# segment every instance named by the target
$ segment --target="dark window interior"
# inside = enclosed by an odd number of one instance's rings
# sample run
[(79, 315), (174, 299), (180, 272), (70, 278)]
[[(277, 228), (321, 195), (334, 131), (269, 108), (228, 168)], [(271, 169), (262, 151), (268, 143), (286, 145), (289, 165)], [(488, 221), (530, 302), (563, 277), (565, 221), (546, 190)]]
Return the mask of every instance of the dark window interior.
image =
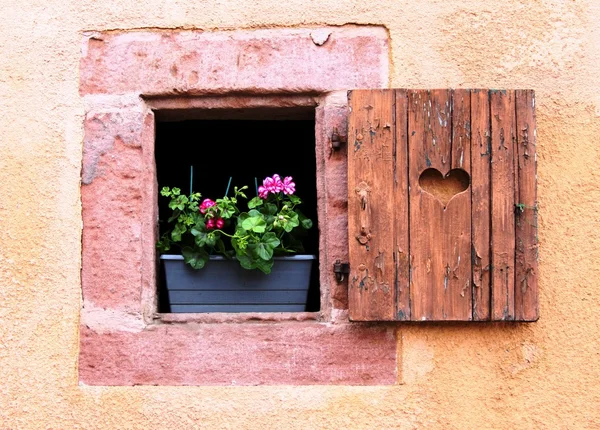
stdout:
[[(206, 119), (179, 118), (175, 114), (163, 115), (157, 111), (155, 155), (159, 190), (164, 186), (177, 187), (188, 194), (190, 186), (190, 165), (194, 167), (193, 190), (201, 193), (203, 198), (215, 199), (223, 196), (231, 177), (231, 196), (234, 186), (248, 185), (247, 195), (250, 199), (256, 195), (255, 178), (260, 186), (263, 179), (276, 173), (283, 177), (292, 176), (296, 185), (296, 194), (303, 199), (302, 212), (313, 220), (313, 226), (304, 242), (306, 253), (318, 255), (318, 238), (314, 109), (296, 110), (286, 113), (286, 109), (260, 111), (256, 110), (235, 112), (230, 110), (221, 112), (207, 111)], [(318, 259), (313, 266), (307, 311), (319, 311)], [(162, 235), (169, 215), (168, 199), (159, 196), (159, 230)], [(163, 292), (164, 282), (162, 272), (159, 278), (159, 312), (169, 312), (169, 305)], [(246, 209), (242, 203), (242, 210)]]

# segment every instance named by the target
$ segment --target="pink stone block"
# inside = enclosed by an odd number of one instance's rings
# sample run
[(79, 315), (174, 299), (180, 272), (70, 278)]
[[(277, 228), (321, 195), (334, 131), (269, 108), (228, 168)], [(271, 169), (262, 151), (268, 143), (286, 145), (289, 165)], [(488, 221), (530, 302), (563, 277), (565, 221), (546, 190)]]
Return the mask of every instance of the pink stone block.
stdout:
[(348, 302), (347, 279), (340, 283), (336, 279), (332, 271), (332, 266), (338, 259), (342, 262), (348, 262), (347, 207), (347, 145), (343, 144), (336, 151), (332, 146), (332, 134), (336, 132), (344, 137), (347, 129), (347, 118), (348, 112), (346, 92), (337, 92), (325, 97), (322, 105), (317, 111), (317, 129), (322, 131), (322, 135), (317, 135), (317, 148), (322, 147), (322, 161), (318, 169), (318, 177), (322, 182), (321, 195), (318, 203), (324, 210), (318, 214), (323, 221), (320, 225), (321, 234), (325, 238), (320, 249), (323, 273), (321, 279), (322, 287), (326, 285), (326, 307), (322, 305), (325, 309), (347, 309)]
[(192, 31), (147, 31), (96, 33), (84, 41), (80, 70), (81, 80), (80, 90), (82, 94), (102, 93), (109, 94), (137, 93), (146, 95), (224, 93), (240, 92), (265, 93), (282, 92), (295, 93), (304, 92), (309, 93), (345, 89), (387, 86), (388, 66), (388, 35), (383, 29), (374, 27), (354, 28), (325, 28), (331, 34), (321, 45), (322, 38), (314, 42), (310, 29), (273, 29), (253, 31), (210, 32)]
[(203, 324), (190, 327), (183, 325), (163, 325), (151, 326), (139, 333), (120, 332), (99, 334), (81, 326), (80, 381), (89, 385), (300, 385), (327, 384), (366, 385), (387, 385), (396, 383), (396, 340), (394, 329), (386, 327), (371, 327), (298, 322), (291, 324)]
[(120, 112), (89, 112), (85, 121), (84, 155), (82, 174), (82, 214), (84, 226), (82, 238), (83, 253), (82, 287), (84, 300), (100, 307), (126, 310), (140, 314), (142, 307), (141, 299), (144, 258), (143, 232), (151, 235), (146, 226), (147, 210), (153, 207), (153, 182), (148, 180), (147, 158), (143, 154), (144, 138), (153, 146), (153, 122), (146, 119), (148, 114), (124, 110)]

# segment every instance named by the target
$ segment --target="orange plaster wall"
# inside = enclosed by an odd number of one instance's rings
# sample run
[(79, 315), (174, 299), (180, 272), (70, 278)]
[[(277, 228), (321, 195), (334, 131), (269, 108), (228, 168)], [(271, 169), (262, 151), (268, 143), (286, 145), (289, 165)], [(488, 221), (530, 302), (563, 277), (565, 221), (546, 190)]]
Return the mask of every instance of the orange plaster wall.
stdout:
[[(600, 74), (600, 5), (596, 0), (500, 2), (485, 0), (415, 2), (388, 0), (370, 3), (358, 0), (220, 2), (181, 0), (115, 1), (33, 0), (18, 3), (0, 0), (0, 113), (0, 419), (0, 428), (428, 428), (600, 428), (600, 299), (600, 190), (597, 166), (600, 161)], [(391, 87), (489, 87), (534, 88), (537, 96), (541, 318), (536, 324), (514, 326), (506, 324), (400, 326), (398, 349), (400, 385), (385, 387), (91, 387), (78, 385), (81, 238), (80, 183), (84, 102), (78, 93), (81, 38), (84, 31), (141, 28), (187, 28), (218, 29), (342, 24), (383, 24), (391, 37)]]

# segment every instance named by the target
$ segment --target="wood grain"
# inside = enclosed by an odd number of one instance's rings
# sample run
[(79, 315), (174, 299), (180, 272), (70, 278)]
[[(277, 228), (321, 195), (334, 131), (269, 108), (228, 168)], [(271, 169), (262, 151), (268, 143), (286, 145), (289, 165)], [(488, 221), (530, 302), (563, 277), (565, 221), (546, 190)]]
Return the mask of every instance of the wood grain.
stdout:
[(394, 227), (394, 142), (395, 138), (393, 106), (394, 90), (356, 90), (349, 93), (349, 103), (351, 114), (349, 119), (348, 150), (348, 184), (349, 188), (348, 207), (350, 271), (349, 278), (349, 315), (351, 320), (358, 321), (381, 320), (396, 320), (396, 265), (394, 259), (395, 240)]
[[(445, 320), (472, 320), (472, 295), (471, 232), (471, 191), (469, 189), (454, 196), (444, 212), (444, 232), (447, 238), (444, 244), (444, 250), (447, 270), (446, 277), (446, 285), (444, 297)], [(452, 94), (452, 129), (451, 152), (451, 169), (463, 169), (467, 174), (471, 175), (471, 138), (470, 123), (471, 119), (470, 110), (471, 106), (470, 91), (461, 89), (455, 89)]]
[(471, 113), (472, 147), (471, 155), (472, 191), (471, 195), (472, 205), (472, 245), (473, 319), (479, 321), (490, 320), (490, 314), (490, 180), (491, 139), (490, 128), (490, 117), (489, 94), (488, 90), (481, 90), (477, 89), (472, 91), (471, 100)]
[[(410, 261), (411, 277), (410, 284), (411, 306), (411, 320), (431, 320), (437, 317), (434, 307), (438, 300), (435, 296), (435, 279), (433, 279), (431, 265), (435, 246), (428, 235), (428, 227), (437, 232), (441, 229), (440, 220), (442, 209), (435, 199), (421, 190), (418, 184), (420, 173), (433, 165), (428, 149), (432, 146), (428, 117), (431, 113), (431, 104), (430, 93), (423, 91), (408, 91), (408, 149), (409, 171), (410, 243)], [(432, 220), (427, 220), (426, 225), (421, 225), (424, 210), (431, 214)], [(439, 157), (435, 157), (436, 165), (439, 164)]]
[(394, 253), (396, 268), (396, 295), (397, 299), (396, 320), (411, 320), (409, 280), (410, 275), (409, 252), (409, 216), (408, 201), (409, 190), (408, 167), (408, 97), (407, 90), (399, 89), (395, 91), (395, 131), (394, 156), (395, 160), (394, 181), (394, 236), (395, 240)]
[(491, 172), (491, 218), (492, 267), (491, 286), (491, 320), (514, 320), (515, 243), (515, 169), (514, 165), (515, 157), (515, 114), (514, 91), (510, 90), (490, 91), (492, 149)]
[(397, 90), (350, 91), (349, 152), (349, 220), (351, 273), (349, 281), (350, 319), (358, 321), (383, 320), (440, 321), (499, 320), (534, 321), (538, 319), (536, 175), (534, 93), (528, 90)]
[(519, 197), (516, 214), (516, 239), (515, 250), (516, 254), (515, 281), (515, 320), (522, 321), (536, 321), (539, 317), (537, 272), (538, 258), (537, 225), (536, 165), (536, 126), (534, 110), (535, 106), (535, 96), (533, 90), (519, 90), (515, 91), (516, 105), (517, 139), (517, 173), (518, 193)]
[(468, 93), (460, 92), (457, 107), (458, 111), (456, 137), (463, 141), (452, 150), (452, 90), (447, 90), (409, 91), (409, 111), (408, 130), (409, 134), (410, 232), (410, 243), (412, 267), (411, 289), (412, 320), (467, 320), (471, 318), (470, 213), (470, 191), (466, 190), (454, 196), (445, 207), (442, 202), (419, 186), (419, 177), (426, 169), (434, 168), (446, 176), (454, 166), (466, 165), (465, 158), (470, 159), (470, 144), (465, 144), (468, 136), (466, 118), (470, 117)]

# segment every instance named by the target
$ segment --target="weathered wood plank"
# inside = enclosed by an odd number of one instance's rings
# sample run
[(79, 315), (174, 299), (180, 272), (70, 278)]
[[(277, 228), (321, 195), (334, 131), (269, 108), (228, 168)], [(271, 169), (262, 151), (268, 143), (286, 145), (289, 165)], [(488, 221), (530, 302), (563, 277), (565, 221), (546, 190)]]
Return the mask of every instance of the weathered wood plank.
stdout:
[(472, 231), (473, 309), (473, 319), (479, 321), (490, 320), (490, 314), (490, 180), (491, 139), (490, 128), (490, 117), (489, 94), (488, 90), (473, 90), (471, 97), (471, 118), (472, 140), (471, 163)]
[(515, 114), (514, 91), (510, 90), (490, 91), (492, 149), (491, 172), (491, 203), (492, 207), (491, 214), (492, 272), (491, 281), (491, 320), (514, 320), (515, 243), (515, 170), (514, 166), (515, 154)]
[[(431, 320), (438, 317), (433, 305), (438, 302), (435, 296), (435, 281), (431, 275), (432, 256), (435, 246), (428, 235), (428, 229), (439, 231), (441, 227), (440, 222), (441, 211), (440, 204), (431, 196), (423, 191), (419, 185), (419, 176), (421, 172), (432, 166), (431, 155), (432, 145), (428, 119), (431, 115), (431, 99), (429, 93), (425, 91), (408, 91), (408, 147), (409, 169), (410, 247), (410, 263), (411, 277), (410, 281), (411, 315), (411, 320)], [(422, 224), (422, 211), (431, 213), (431, 219)], [(440, 164), (439, 157), (435, 157), (436, 165)]]
[(395, 142), (394, 146), (395, 162), (394, 197), (395, 219), (395, 241), (394, 252), (397, 273), (396, 284), (397, 320), (411, 320), (409, 277), (410, 279), (409, 260), (409, 222), (408, 197), (409, 191), (408, 168), (408, 98), (407, 91), (399, 88), (395, 93)]
[(393, 147), (394, 139), (393, 90), (358, 90), (349, 92), (349, 104), (351, 111), (349, 122), (348, 176), (349, 196), (348, 207), (350, 271), (349, 280), (349, 315), (351, 320), (357, 321), (380, 320), (394, 320), (396, 316), (396, 268), (393, 255), (394, 251), (394, 158)]
[[(468, 320), (471, 316), (470, 281), (471, 276), (470, 257), (470, 194), (468, 189), (468, 176), (463, 189), (457, 191), (454, 185), (464, 181), (465, 172), (453, 170), (452, 149), (452, 90), (447, 90), (409, 91), (409, 118), (408, 122), (409, 144), (410, 222), (410, 243), (412, 276), (411, 281), (411, 320)], [(471, 116), (462, 112), (469, 104), (461, 97), (458, 108), (461, 112), (458, 120), (465, 127), (464, 117)], [(463, 154), (462, 163), (469, 157), (463, 144), (456, 147), (456, 154)], [(465, 138), (466, 134), (457, 130), (457, 134)], [(460, 155), (455, 163), (460, 164)]]
[(537, 268), (538, 260), (537, 225), (536, 165), (537, 164), (536, 149), (535, 95), (533, 90), (517, 90), (515, 93), (516, 103), (517, 139), (517, 149), (516, 153), (518, 164), (517, 177), (519, 199), (517, 204), (516, 219), (516, 225), (515, 310), (515, 320), (522, 321), (535, 321), (539, 318)]
[(464, 89), (454, 89), (452, 95), (452, 118), (451, 165), (452, 169), (462, 169), (467, 172), (471, 172), (471, 94), (470, 90)]
[(471, 231), (471, 193), (469, 188), (471, 168), (470, 91), (459, 89), (452, 91), (452, 112), (451, 173), (446, 182), (450, 180), (454, 172), (464, 171), (465, 190), (455, 195), (448, 204), (444, 213), (444, 230), (447, 235), (444, 252), (446, 271), (444, 298), (444, 319), (451, 320), (472, 320)]

